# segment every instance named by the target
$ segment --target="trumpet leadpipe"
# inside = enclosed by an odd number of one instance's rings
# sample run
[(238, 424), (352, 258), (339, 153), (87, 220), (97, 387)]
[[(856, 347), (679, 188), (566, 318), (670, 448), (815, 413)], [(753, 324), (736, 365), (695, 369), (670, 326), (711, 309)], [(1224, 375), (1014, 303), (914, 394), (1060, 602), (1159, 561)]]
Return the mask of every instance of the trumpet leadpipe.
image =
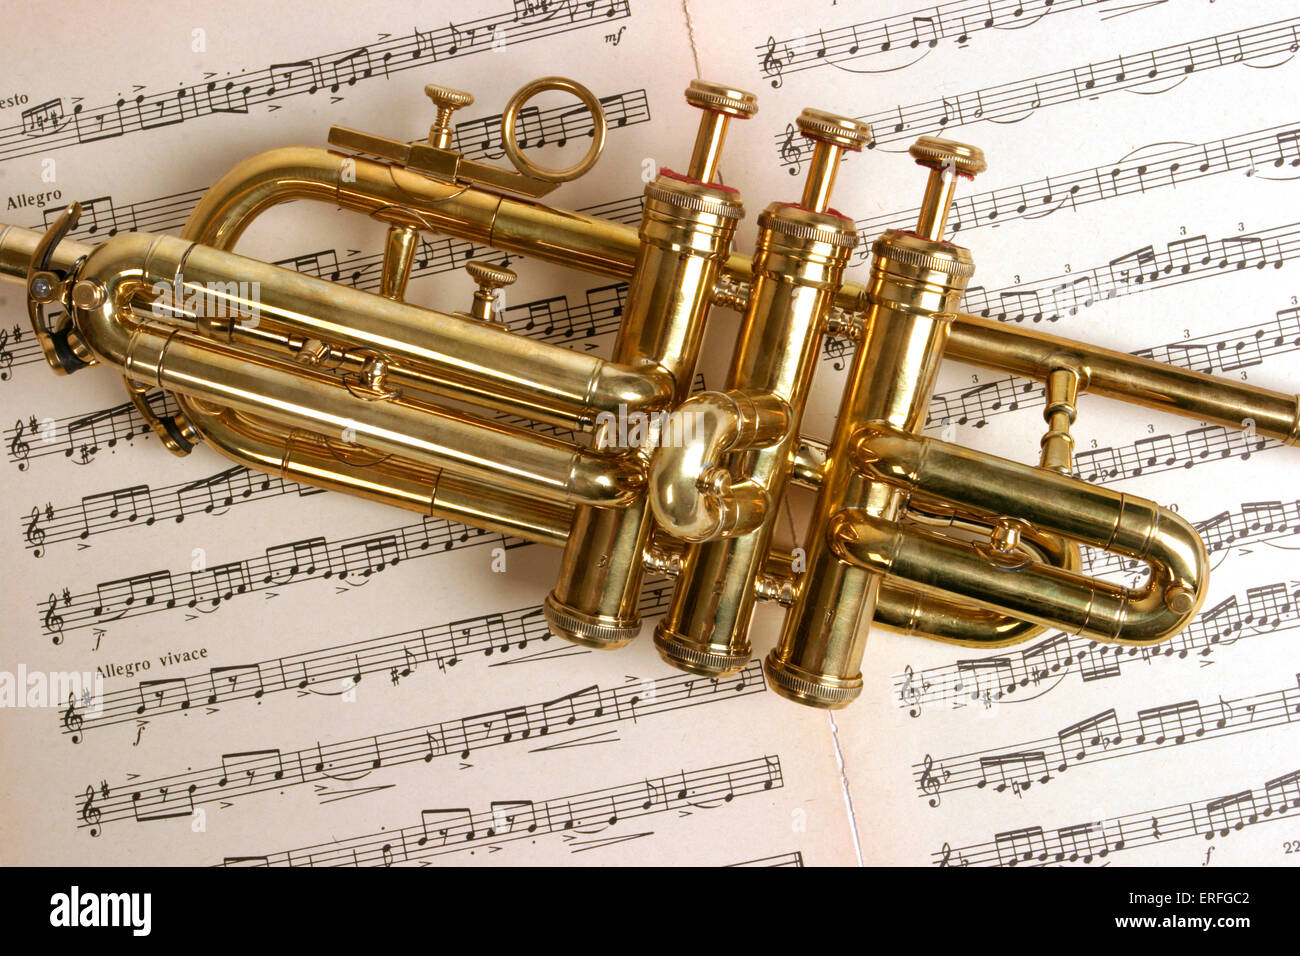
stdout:
[(1300, 396), (1281, 393), (1132, 355), (1031, 330), (1013, 328), (988, 319), (961, 313), (954, 316), (946, 357), (1044, 381), (1057, 369), (1073, 370), (1081, 376), (1078, 390), (1233, 428), (1253, 430), (1257, 435), (1300, 446)]

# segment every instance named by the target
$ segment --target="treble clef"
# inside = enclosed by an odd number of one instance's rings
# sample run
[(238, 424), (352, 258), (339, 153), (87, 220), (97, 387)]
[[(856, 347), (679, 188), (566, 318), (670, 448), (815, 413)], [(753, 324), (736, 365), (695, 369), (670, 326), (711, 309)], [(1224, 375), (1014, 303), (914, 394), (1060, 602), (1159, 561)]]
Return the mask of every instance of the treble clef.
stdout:
[(943, 845), (941, 850), (942, 856), (940, 863), (939, 862), (940, 867), (949, 867), (952, 865), (950, 861), (952, 851), (949, 843), (945, 842)]
[(909, 717), (918, 718), (921, 711), (919, 692), (913, 687), (913, 679), (914, 673), (911, 664), (905, 666), (904, 679), (900, 691), (900, 698), (904, 704), (911, 704), (909, 711)]
[(97, 837), (100, 832), (99, 826), (101, 815), (99, 808), (94, 805), (95, 797), (95, 790), (93, 785), (88, 785), (84, 792), (85, 801), (80, 808), (80, 817), (90, 828), (91, 837)]
[(0, 381), (7, 381), (11, 376), (11, 371), (13, 363), (13, 352), (8, 348), (9, 342), (9, 334), (8, 330), (0, 329)]
[(28, 457), (31, 447), (22, 439), (25, 432), (25, 426), (22, 420), (17, 420), (9, 446), (10, 459), (16, 462), (20, 471), (25, 471), (28, 467)]
[(29, 517), (29, 521), (25, 528), (24, 535), (28, 546), (32, 548), (34, 557), (42, 557), (44, 553), (43, 544), (45, 540), (45, 531), (40, 526), (42, 513), (38, 506), (34, 506)]
[(799, 146), (794, 140), (796, 130), (793, 124), (788, 123), (786, 129), (786, 136), (781, 148), (781, 158), (783, 162), (789, 165), (788, 171), (790, 175), (798, 175), (801, 170), (801, 163), (802, 155)]
[(781, 59), (776, 56), (776, 42), (773, 36), (768, 36), (766, 52), (763, 60), (762, 69), (765, 75), (771, 77), (771, 87), (778, 88), (783, 84), (782, 75), (783, 65)]
[(65, 730), (71, 733), (71, 739), (74, 744), (81, 742), (82, 736), (83, 718), (77, 709), (74, 694), (70, 693), (68, 699), (68, 707), (62, 716), (62, 722)]
[(927, 752), (923, 761), (923, 771), (919, 781), (919, 785), (924, 794), (931, 794), (928, 802), (929, 806), (936, 807), (940, 806), (941, 798), (939, 793), (941, 784), (938, 778), (931, 773), (933, 766), (933, 758)]
[(52, 641), (57, 645), (63, 642), (62, 632), (64, 620), (57, 612), (57, 597), (52, 593), (48, 597), (49, 605), (43, 617), (43, 625), (46, 631), (53, 634)]

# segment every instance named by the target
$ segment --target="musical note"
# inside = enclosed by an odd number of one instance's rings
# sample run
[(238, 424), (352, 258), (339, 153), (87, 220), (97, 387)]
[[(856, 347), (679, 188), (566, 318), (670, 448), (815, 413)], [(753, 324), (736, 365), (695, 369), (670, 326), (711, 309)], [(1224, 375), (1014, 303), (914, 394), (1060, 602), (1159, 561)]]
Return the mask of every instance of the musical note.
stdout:
[(59, 131), (67, 123), (67, 117), (61, 97), (52, 99), (23, 110), (20, 115), (22, 132), (26, 136), (39, 137), (49, 135)]
[(145, 714), (152, 699), (153, 705), (160, 708), (174, 700), (176, 709), (187, 710), (191, 704), (187, 681), (183, 678), (165, 678), (153, 680), (144, 680), (139, 683), (138, 688), (140, 703), (136, 710), (137, 714)]
[[(668, 776), (636, 780), (596, 790), (539, 800), (514, 797), (491, 800), (482, 811), (466, 806), (419, 809), (417, 822), (409, 826), (387, 826), (374, 833), (343, 836), (324, 846), (225, 857), (223, 865), (293, 865), (305, 860), (312, 865), (391, 865), (396, 862), (427, 861), (487, 844), (497, 849), (516, 841), (530, 841), (552, 834), (600, 832), (633, 818), (671, 812), (688, 802), (692, 808), (717, 809), (745, 796), (767, 792), (773, 783), (780, 785), (779, 760), (772, 756), (743, 760), (729, 765), (685, 770)], [(582, 852), (584, 844), (574, 844), (574, 852)]]
[(1014, 866), (1019, 863), (1045, 859), (1047, 854), (1042, 828), (1035, 826), (1001, 833), (995, 836), (996, 854), (1002, 866)]

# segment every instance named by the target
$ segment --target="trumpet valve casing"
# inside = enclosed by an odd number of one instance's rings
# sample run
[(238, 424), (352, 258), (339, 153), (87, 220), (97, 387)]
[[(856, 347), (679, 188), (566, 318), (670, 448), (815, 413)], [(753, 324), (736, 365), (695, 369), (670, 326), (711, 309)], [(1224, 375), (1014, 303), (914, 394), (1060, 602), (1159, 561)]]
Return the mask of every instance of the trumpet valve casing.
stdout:
[[(640, 244), (614, 353), (615, 361), (634, 367), (644, 367), (669, 376), (674, 384), (674, 406), (685, 399), (698, 360), (705, 319), (720, 269), (729, 253), (737, 222), (744, 212), (737, 191), (697, 181), (665, 170), (645, 190), (644, 212), (639, 232)], [(624, 645), (640, 632), (640, 595), (644, 556), (654, 526), (644, 494), (626, 508), (576, 508), (557, 583), (543, 605), (552, 632), (589, 647), (612, 648)], [(610, 453), (642, 457), (647, 449), (619, 447), (618, 429), (608, 422), (595, 425), (594, 444)]]
[(949, 314), (957, 308), (974, 267), (969, 251), (961, 247), (908, 232), (889, 230), (875, 241), (867, 300), (871, 303), (864, 326), (866, 331), (850, 370), (806, 543), (807, 565), (779, 642), (764, 661), (772, 687), (786, 697), (816, 707), (843, 708), (861, 693), (860, 664), (882, 577), (841, 562), (830, 548), (831, 525), (842, 508), (858, 508), (891, 522), (900, 518), (906, 496), (894, 487), (865, 479), (853, 466), (850, 453), (854, 433), (866, 422), (882, 422), (911, 433), (921, 428), (949, 331)]
[[(842, 279), (844, 267), (857, 240), (853, 222), (833, 211), (817, 212), (798, 204), (771, 204), (759, 218), (759, 233), (751, 270), (754, 277), (725, 394), (738, 404), (759, 399), (776, 407), (751, 417), (761, 424), (746, 437), (743, 425), (736, 426), (736, 438), (717, 460), (706, 462), (706, 475), (724, 474), (727, 489), (747, 497), (747, 520), (717, 530), (709, 539), (687, 547), (669, 610), (655, 630), (654, 643), (663, 657), (674, 666), (708, 676), (721, 676), (741, 669), (750, 658), (748, 627), (755, 601), (756, 583), (770, 549), (774, 520), (792, 465), (793, 451), (822, 337), (824, 323)], [(763, 429), (763, 418), (779, 421), (779, 428)], [(681, 532), (682, 520), (667, 528), (670, 533)], [(661, 448), (655, 455), (671, 456), (674, 450)]]

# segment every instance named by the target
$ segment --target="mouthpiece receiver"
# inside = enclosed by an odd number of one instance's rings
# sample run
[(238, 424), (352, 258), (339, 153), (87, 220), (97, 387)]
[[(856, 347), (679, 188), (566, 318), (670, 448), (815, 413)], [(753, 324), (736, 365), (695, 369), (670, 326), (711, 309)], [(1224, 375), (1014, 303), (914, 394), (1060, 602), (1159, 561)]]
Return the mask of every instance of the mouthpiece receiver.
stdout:
[(872, 142), (872, 133), (868, 124), (813, 108), (805, 108), (796, 120), (796, 125), (802, 134), (816, 143), (800, 204), (815, 212), (826, 212), (841, 156), (844, 151), (860, 151)]
[(754, 94), (709, 81), (693, 80), (684, 93), (687, 103), (701, 110), (702, 114), (687, 177), (708, 184), (715, 177), (730, 118), (748, 119), (757, 113), (757, 100)]

